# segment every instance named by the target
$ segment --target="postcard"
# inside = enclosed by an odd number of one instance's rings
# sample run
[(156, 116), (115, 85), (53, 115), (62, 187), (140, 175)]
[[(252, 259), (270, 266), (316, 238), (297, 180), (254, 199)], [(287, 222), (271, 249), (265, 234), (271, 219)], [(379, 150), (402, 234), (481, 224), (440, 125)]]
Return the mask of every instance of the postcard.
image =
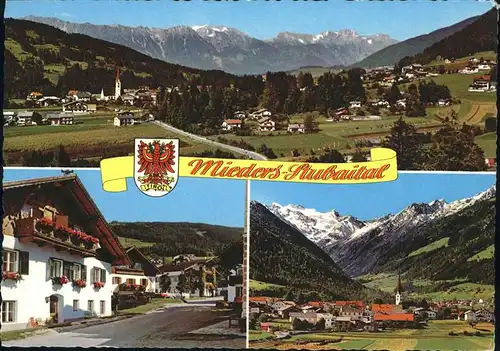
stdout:
[(51, 1), (8, 1), (4, 12), (3, 183), (1, 310), (1, 342), (8, 347), (218, 348), (420, 350), (491, 350), (494, 344), (495, 310), (495, 222), (497, 130), (497, 8), (492, 2), (470, 1), (198, 1)]

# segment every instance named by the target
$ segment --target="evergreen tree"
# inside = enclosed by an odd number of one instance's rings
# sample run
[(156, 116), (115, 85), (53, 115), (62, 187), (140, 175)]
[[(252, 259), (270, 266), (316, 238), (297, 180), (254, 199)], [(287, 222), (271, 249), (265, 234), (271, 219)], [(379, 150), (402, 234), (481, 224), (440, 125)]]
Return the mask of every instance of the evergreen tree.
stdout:
[(394, 83), (391, 87), (387, 96), (387, 100), (390, 104), (391, 106), (395, 105), (397, 101), (401, 98), (401, 93), (397, 85), (395, 84)]
[(406, 116), (410, 117), (425, 116), (425, 109), (422, 103), (421, 103), (419, 94), (417, 86), (415, 84), (411, 84), (408, 89), (408, 97), (406, 100)]
[(405, 122), (402, 118), (399, 118), (391, 129), (390, 135), (384, 140), (383, 145), (385, 147), (393, 150), (396, 152), (398, 169), (405, 170), (413, 170), (415, 167), (421, 159), (422, 155), (422, 147), (420, 139), (414, 126)]

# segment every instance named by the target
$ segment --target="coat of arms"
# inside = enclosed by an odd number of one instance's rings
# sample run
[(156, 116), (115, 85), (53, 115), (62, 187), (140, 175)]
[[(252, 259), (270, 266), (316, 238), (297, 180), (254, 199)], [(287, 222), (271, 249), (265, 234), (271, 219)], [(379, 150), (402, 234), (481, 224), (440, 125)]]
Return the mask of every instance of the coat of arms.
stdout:
[(135, 139), (136, 150), (134, 163), (135, 177), (135, 182), (139, 189), (147, 195), (157, 197), (166, 195), (174, 188), (177, 183), (178, 177), (178, 157), (179, 139)]

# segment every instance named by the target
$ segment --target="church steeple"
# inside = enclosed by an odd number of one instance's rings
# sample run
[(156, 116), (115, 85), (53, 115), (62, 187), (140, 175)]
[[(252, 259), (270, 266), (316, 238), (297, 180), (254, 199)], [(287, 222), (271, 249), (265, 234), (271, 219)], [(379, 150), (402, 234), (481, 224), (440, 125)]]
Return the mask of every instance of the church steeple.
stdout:
[(401, 296), (403, 291), (403, 287), (401, 281), (401, 276), (402, 275), (398, 274), (398, 280), (395, 291), (395, 303), (396, 305), (400, 305), (401, 303)]
[(121, 88), (120, 73), (120, 69), (121, 68), (117, 67), (117, 71), (115, 83), (115, 100), (122, 95), (121, 94)]

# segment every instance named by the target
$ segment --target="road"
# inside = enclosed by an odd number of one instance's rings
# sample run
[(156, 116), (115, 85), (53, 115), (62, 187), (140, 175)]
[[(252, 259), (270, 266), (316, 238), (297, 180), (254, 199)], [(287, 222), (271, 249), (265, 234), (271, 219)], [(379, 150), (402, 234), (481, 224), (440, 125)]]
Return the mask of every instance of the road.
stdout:
[(152, 122), (163, 128), (177, 134), (182, 135), (202, 143), (212, 146), (227, 150), (241, 154), (255, 160), (266, 160), (268, 159), (264, 156), (255, 152), (229, 145), (217, 142), (201, 136), (189, 133), (180, 129), (174, 127), (168, 124), (158, 121), (154, 121)]
[(5, 342), (2, 346), (31, 347), (105, 347), (138, 348), (144, 347), (171, 348), (245, 348), (245, 338), (228, 335), (216, 335), (188, 334), (193, 331), (226, 320), (228, 316), (227, 312), (213, 309), (213, 301), (190, 301), (182, 306), (169, 306), (161, 310), (131, 318), (99, 325), (78, 328), (70, 327), (57, 330), (51, 329), (47, 333), (37, 335), (23, 339)]

